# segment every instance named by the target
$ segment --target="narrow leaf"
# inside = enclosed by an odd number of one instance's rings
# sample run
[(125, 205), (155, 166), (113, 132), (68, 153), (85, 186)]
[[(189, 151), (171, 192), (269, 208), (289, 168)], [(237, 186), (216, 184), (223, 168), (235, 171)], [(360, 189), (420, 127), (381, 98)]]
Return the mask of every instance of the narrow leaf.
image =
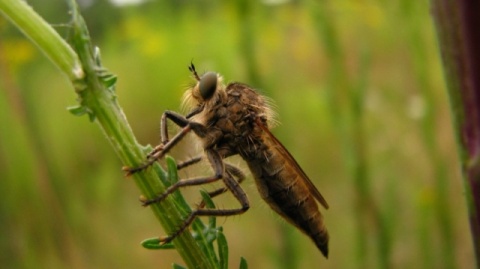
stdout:
[[(207, 208), (214, 209), (215, 207), (215, 205), (212, 199), (208, 193), (202, 190), (200, 191), (203, 201)], [(214, 216), (210, 216), (209, 219), (209, 227), (211, 228), (215, 228), (216, 226), (216, 217)]]
[(221, 269), (227, 269), (228, 267), (228, 254), (229, 256), (228, 244), (226, 238), (222, 232), (218, 230), (217, 235), (218, 252), (219, 256), (219, 264)]
[(171, 243), (164, 244), (160, 241), (158, 237), (154, 238), (150, 238), (145, 240), (141, 242), (141, 244), (144, 248), (153, 250), (160, 249), (171, 249), (175, 248), (173, 244)]
[(172, 266), (173, 269), (187, 269), (187, 268), (180, 265), (174, 263)]
[(244, 257), (241, 257), (240, 264), (240, 265), (239, 269), (248, 269), (247, 261), (246, 261)]

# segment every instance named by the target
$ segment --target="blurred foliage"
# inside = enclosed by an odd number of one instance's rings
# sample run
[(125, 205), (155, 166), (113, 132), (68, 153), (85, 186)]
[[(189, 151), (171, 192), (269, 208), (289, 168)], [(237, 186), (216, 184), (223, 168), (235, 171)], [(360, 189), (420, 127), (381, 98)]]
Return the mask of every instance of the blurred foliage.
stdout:
[[(148, 1), (138, 5), (116, 6), (107, 1), (79, 1), (95, 42), (101, 48), (104, 65), (118, 76), (117, 95), (140, 142), (155, 144), (159, 142), (159, 118), (165, 109), (179, 110), (183, 90), (192, 82), (187, 67), (192, 58), (198, 70), (213, 70), (222, 73), (227, 81), (241, 81), (252, 85), (275, 101), (280, 125), (273, 131), (290, 151), (332, 206), (324, 215), (331, 236), (330, 260), (325, 260), (310, 240), (271, 212), (259, 197), (251, 178), (243, 184), (251, 200), (252, 208), (242, 216), (217, 220), (229, 242), (230, 266), (235, 269), (243, 256), (252, 268), (474, 268), (473, 252), (441, 66), (427, 1), (338, 0), (334, 1)], [(76, 103), (70, 83), (11, 25), (0, 17), (0, 174), (0, 263), (6, 268), (169, 268), (173, 262), (182, 263), (175, 251), (147, 251), (139, 245), (143, 239), (162, 234), (151, 212), (142, 208), (137, 200), (139, 194), (133, 183), (123, 177), (121, 165), (99, 130), (85, 118), (75, 118), (64, 109)], [(68, 39), (68, 11), (64, 2), (57, 0), (29, 0), (32, 6)], [(193, 137), (171, 153), (180, 161), (199, 153), (200, 149), (192, 149)], [(217, 207), (236, 207), (236, 203), (230, 196), (215, 199)], [(198, 189), (186, 190), (192, 204), (200, 200)], [(183, 178), (210, 171), (202, 168), (183, 172)]]

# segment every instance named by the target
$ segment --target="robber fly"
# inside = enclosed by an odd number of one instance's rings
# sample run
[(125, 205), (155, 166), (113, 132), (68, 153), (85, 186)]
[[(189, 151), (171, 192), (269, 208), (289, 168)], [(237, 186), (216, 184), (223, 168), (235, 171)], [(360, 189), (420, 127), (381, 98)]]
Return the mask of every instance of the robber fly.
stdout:
[[(324, 256), (328, 258), (328, 244), (329, 236), (323, 221), (323, 217), (318, 208), (317, 201), (328, 210), (328, 204), (292, 156), (270, 131), (273, 119), (273, 113), (266, 98), (246, 84), (235, 82), (224, 85), (222, 77), (218, 73), (208, 72), (199, 77), (192, 62), (189, 68), (197, 83), (184, 94), (184, 102), (192, 111), (185, 116), (172, 111), (164, 111), (161, 120), (161, 132), (162, 142), (149, 154), (145, 163), (137, 168), (123, 168), (129, 174), (138, 172), (148, 167), (160, 159), (188, 133), (192, 131), (201, 139), (206, 157), (215, 172), (213, 176), (181, 180), (169, 187), (166, 192), (150, 200), (142, 200), (145, 206), (159, 202), (180, 187), (205, 184), (222, 180), (226, 186), (209, 193), (211, 197), (230, 191), (240, 203), (242, 207), (235, 209), (209, 209), (200, 204), (186, 219), (177, 232), (161, 239), (165, 243), (171, 241), (188, 227), (197, 216), (226, 216), (240, 214), (248, 210), (250, 205), (246, 194), (239, 185), (245, 177), (242, 171), (234, 166), (224, 162), (225, 158), (239, 154), (247, 164), (254, 178), (262, 198), (269, 204), (272, 209), (311, 238)], [(167, 127), (167, 118), (183, 129), (170, 140)], [(198, 162), (203, 158), (198, 157), (179, 165), (179, 168)]]

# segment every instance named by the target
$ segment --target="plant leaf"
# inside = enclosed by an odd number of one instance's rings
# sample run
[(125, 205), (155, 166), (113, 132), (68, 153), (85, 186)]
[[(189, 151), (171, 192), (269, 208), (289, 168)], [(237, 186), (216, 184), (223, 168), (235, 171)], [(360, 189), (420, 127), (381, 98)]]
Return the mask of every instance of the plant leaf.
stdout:
[(248, 265), (246, 260), (243, 256), (242, 258), (241, 256), (240, 265), (239, 269), (248, 269)]
[(156, 238), (150, 238), (145, 240), (141, 242), (141, 244), (144, 248), (153, 250), (162, 249), (173, 249), (175, 248), (173, 244), (171, 243), (163, 244), (158, 237), (154, 237)]
[(172, 266), (173, 269), (187, 269), (187, 268), (180, 265), (174, 263)]
[[(208, 193), (202, 190), (201, 189), (200, 193), (205, 204), (207, 208), (214, 209), (215, 207), (215, 205), (212, 199)], [(209, 227), (211, 228), (215, 228), (216, 226), (216, 217), (214, 216), (210, 216), (209, 219)]]
[(228, 244), (225, 236), (221, 230), (218, 230), (217, 235), (218, 254), (219, 256), (219, 264), (221, 269), (227, 269), (228, 267), (228, 254), (229, 256)]

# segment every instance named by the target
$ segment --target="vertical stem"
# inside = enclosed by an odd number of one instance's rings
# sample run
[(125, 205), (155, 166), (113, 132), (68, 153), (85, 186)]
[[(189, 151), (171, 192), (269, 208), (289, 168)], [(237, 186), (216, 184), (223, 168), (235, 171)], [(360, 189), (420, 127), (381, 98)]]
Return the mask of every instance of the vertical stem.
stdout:
[(452, 113), (466, 191), (468, 211), (477, 262), (477, 267), (480, 267), (480, 220), (479, 216), (480, 204), (480, 103), (480, 58), (480, 19), (479, 15), (480, 9), (479, 1), (467, 0), (432, 0), (433, 12), (442, 56), (444, 64), (444, 69)]

